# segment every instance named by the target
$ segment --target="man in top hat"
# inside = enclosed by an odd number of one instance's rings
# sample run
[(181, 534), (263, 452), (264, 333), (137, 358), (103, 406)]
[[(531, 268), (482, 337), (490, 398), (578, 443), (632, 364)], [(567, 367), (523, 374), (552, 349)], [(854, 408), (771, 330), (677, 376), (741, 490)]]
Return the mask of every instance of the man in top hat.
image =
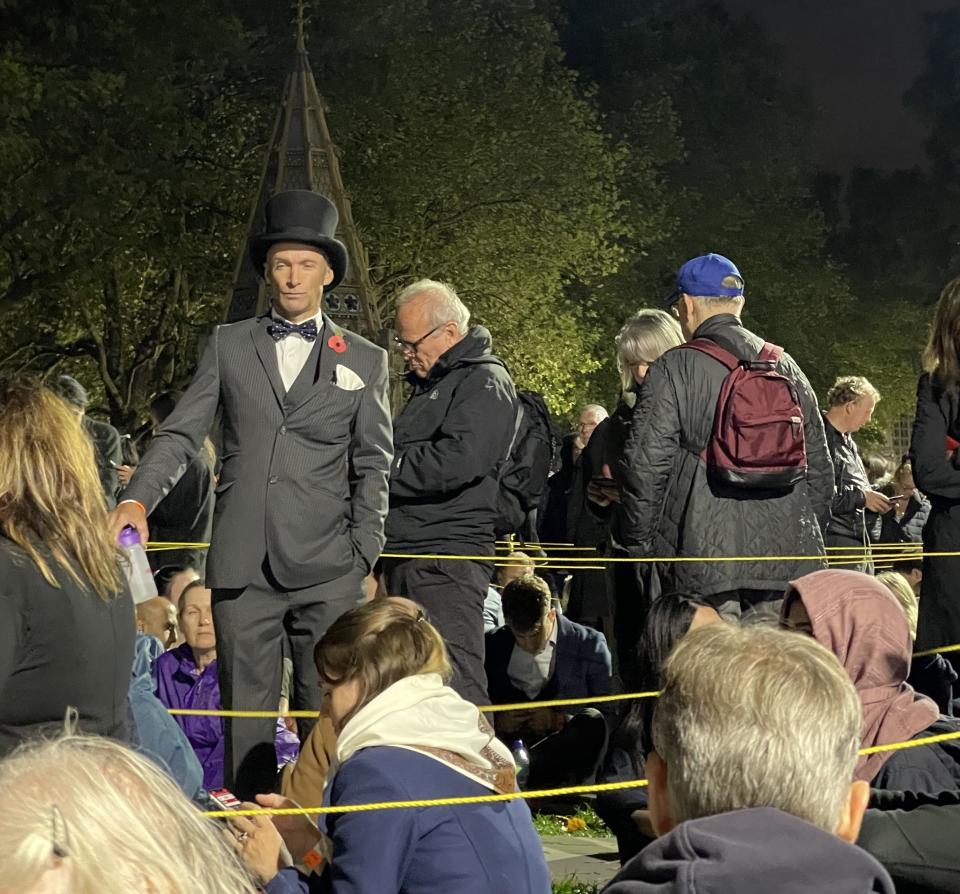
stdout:
[[(745, 301), (743, 277), (730, 259), (713, 253), (687, 261), (678, 271), (676, 289), (666, 302), (678, 318), (685, 337), (696, 346), (669, 350), (651, 365), (641, 388), (621, 461), (621, 534), (624, 545), (637, 557), (708, 559), (640, 566), (652, 599), (664, 591), (692, 594), (730, 620), (746, 615), (775, 622), (787, 583), (822, 566), (824, 551), (819, 522), (828, 519), (834, 492), (833, 471), (816, 397), (802, 370), (788, 354), (777, 348), (771, 361), (779, 374), (789, 380), (801, 411), (807, 468), (801, 479), (790, 488), (772, 489), (737, 487), (709, 476), (704, 454), (710, 441), (720, 392), (730, 368), (706, 350), (724, 349), (732, 361), (757, 361), (767, 342), (744, 327), (740, 318)], [(764, 561), (763, 557), (802, 557)]]
[[(383, 527), (388, 505), (388, 476), (393, 450), (387, 395), (388, 368), (385, 351), (359, 336), (338, 328), (322, 311), (323, 293), (339, 284), (347, 269), (347, 248), (334, 237), (339, 215), (333, 203), (314, 192), (296, 190), (277, 194), (266, 205), (266, 232), (250, 240), (250, 258), (271, 289), (271, 311), (262, 317), (215, 327), (192, 381), (173, 412), (164, 420), (112, 517), (113, 529), (132, 524), (147, 538), (146, 516), (174, 485), (207, 436), (218, 410), (222, 412), (222, 460), (205, 582), (212, 590), (223, 709), (276, 711), (280, 696), (283, 640), (287, 640), (294, 665), (293, 708), (320, 709), (320, 698), (312, 656), (315, 642), (338, 616), (361, 600), (363, 583), (384, 543)], [(273, 719), (226, 720), (226, 785), (245, 798), (270, 789), (276, 773)]]

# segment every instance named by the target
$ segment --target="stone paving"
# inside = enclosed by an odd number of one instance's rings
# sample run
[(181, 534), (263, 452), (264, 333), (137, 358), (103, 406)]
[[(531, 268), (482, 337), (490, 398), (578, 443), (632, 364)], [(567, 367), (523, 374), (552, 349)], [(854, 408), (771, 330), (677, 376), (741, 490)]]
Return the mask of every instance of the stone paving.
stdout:
[(598, 838), (581, 837), (569, 835), (560, 836), (541, 836), (545, 856), (553, 881), (560, 881), (574, 875), (581, 882), (602, 887), (620, 869), (616, 840), (613, 836)]

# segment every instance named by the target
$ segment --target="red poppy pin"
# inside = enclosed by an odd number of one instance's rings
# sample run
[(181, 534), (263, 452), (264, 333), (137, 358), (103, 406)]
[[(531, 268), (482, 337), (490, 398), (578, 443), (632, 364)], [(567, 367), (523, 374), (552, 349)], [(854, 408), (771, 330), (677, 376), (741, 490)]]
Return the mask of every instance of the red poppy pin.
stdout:
[(347, 344), (341, 335), (335, 334), (328, 339), (328, 345), (335, 353), (342, 354), (347, 350)]

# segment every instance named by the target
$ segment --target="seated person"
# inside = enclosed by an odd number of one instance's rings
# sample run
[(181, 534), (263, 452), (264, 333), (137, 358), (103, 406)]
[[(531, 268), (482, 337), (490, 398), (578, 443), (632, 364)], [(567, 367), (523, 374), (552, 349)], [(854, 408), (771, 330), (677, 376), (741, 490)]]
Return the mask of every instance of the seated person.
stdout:
[[(155, 660), (156, 694), (166, 708), (216, 710), (221, 708), (216, 659), (216, 640), (212, 618), (211, 593), (199, 580), (187, 585), (182, 594), (178, 619), (185, 643), (161, 655)], [(224, 719), (217, 716), (176, 715), (177, 722), (186, 735), (203, 769), (203, 784), (208, 791), (223, 787), (224, 771)]]
[(884, 543), (921, 543), (923, 528), (930, 513), (931, 505), (924, 495), (917, 489), (912, 472), (912, 465), (909, 457), (904, 457), (888, 485), (877, 488), (892, 501), (894, 508), (880, 517), (881, 524), (879, 542)]
[[(910, 670), (912, 644), (906, 616), (889, 591), (872, 576), (845, 570), (821, 570), (792, 582), (783, 601), (782, 624), (807, 633), (837, 656), (861, 698), (863, 713), (861, 744), (864, 748), (955, 731), (960, 727), (952, 718), (942, 717), (935, 701), (917, 694), (906, 681)], [(960, 743), (948, 741), (863, 756), (857, 762), (854, 778), (871, 783), (872, 788), (933, 793), (960, 787)]]
[[(669, 592), (652, 603), (638, 649), (639, 691), (657, 692), (662, 686), (662, 668), (674, 647), (686, 633), (707, 624), (723, 620), (714, 607), (697, 602), (695, 598)], [(650, 741), (650, 726), (655, 700), (648, 698), (629, 702), (622, 720), (611, 736), (611, 743), (600, 778), (601, 782), (618, 782), (645, 778), (644, 757), (652, 748)], [(649, 842), (649, 835), (639, 829), (635, 811), (644, 811), (648, 805), (646, 788), (630, 788), (597, 793), (595, 808), (597, 812), (617, 838), (620, 860), (623, 864)]]
[(535, 573), (535, 564), (526, 552), (514, 551), (509, 554), (510, 563), (499, 564), (495, 571), (493, 580), (488, 588), (483, 607), (484, 627), (484, 632), (489, 633), (505, 625), (502, 607), (502, 591), (509, 583), (518, 578)]
[(132, 674), (128, 694), (132, 724), (130, 741), (132, 746), (159, 766), (173, 779), (184, 794), (201, 805), (206, 805), (206, 792), (203, 786), (203, 770), (189, 741), (175, 719), (154, 693), (153, 663), (164, 651), (159, 641), (154, 637), (138, 632)]
[(867, 809), (857, 843), (880, 861), (892, 876), (898, 894), (958, 894), (960, 890), (960, 856), (956, 844), (960, 837), (960, 791), (948, 791), (935, 795), (882, 791), (874, 791), (871, 798), (871, 809)]
[[(948, 660), (941, 654), (935, 653), (931, 655), (912, 656), (910, 672), (906, 682), (920, 694), (927, 696), (935, 701), (942, 715), (952, 715), (953, 685), (958, 680), (958, 675)], [(886, 587), (895, 598), (905, 612), (910, 630), (911, 644), (916, 641), (919, 602), (917, 594), (907, 578), (898, 572), (890, 571), (877, 574), (876, 579)]]
[[(358, 606), (343, 614), (317, 643), (315, 657), (324, 692), (322, 713), (330, 718), (337, 737), (336, 758), (322, 801), (333, 806), (515, 792), (516, 776), (511, 754), (497, 738), (479, 710), (444, 684), (451, 672), (443, 641), (417, 605), (406, 599), (384, 598)], [(330, 861), (322, 877), (305, 877), (288, 868), (279, 870), (280, 828), (291, 855), (305, 855), (320, 837), (316, 827), (302, 816), (274, 825), (263, 818), (230, 817), (229, 824), (239, 837), (236, 848), (268, 894), (305, 891), (423, 894), (446, 891), (461, 894), (550, 894), (550, 876), (527, 805), (518, 799), (509, 801), (327, 814), (323, 820)], [(263, 807), (290, 807), (292, 803), (278, 795), (257, 797)]]
[(663, 669), (664, 688), (654, 710), (652, 736), (654, 749), (646, 758), (651, 822), (658, 839), (629, 861), (604, 890), (605, 894), (686, 894), (690, 892), (756, 892), (840, 894), (851, 892), (893, 894), (893, 884), (881, 864), (854, 845), (870, 793), (866, 781), (851, 781), (857, 761), (861, 711), (857, 695), (834, 656), (809, 638), (758, 625), (741, 628), (713, 623), (684, 636)]
[[(200, 580), (185, 587), (181, 598), (178, 618), (185, 643), (157, 657), (154, 669), (158, 698), (168, 708), (212, 710), (221, 710), (221, 702), (216, 663), (216, 640), (212, 617), (211, 592)], [(176, 720), (186, 735), (203, 769), (203, 784), (208, 791), (223, 787), (225, 738), (223, 718), (218, 716), (176, 715)], [(277, 741), (281, 748), (278, 764), (289, 762), (292, 745), (282, 720), (278, 718)]]
[(256, 894), (256, 886), (236, 860), (218, 827), (198, 811), (163, 771), (146, 758), (116, 742), (94, 736), (68, 734), (52, 740), (40, 740), (0, 762), (0, 890), (5, 894), (80, 894), (120, 892), (130, 894)]
[(179, 599), (187, 585), (199, 580), (200, 576), (196, 569), (190, 566), (170, 564), (163, 566), (154, 572), (154, 580), (156, 584), (158, 595), (166, 597), (179, 609)]
[(171, 600), (164, 596), (157, 596), (136, 605), (137, 627), (138, 632), (145, 635), (155, 637), (163, 646), (164, 650), (168, 650), (179, 644), (180, 636), (177, 608)]
[[(608, 695), (612, 692), (612, 661), (603, 634), (571, 621), (553, 609), (550, 589), (543, 580), (531, 574), (513, 581), (503, 591), (503, 608), (507, 626), (487, 635), (485, 667), (491, 701), (493, 705), (533, 701)], [(607, 725), (605, 714), (593, 707), (575, 706), (564, 709), (542, 708), (495, 713), (497, 734), (504, 743), (522, 739), (531, 758), (528, 784), (531, 789), (580, 784), (593, 778), (606, 747)]]

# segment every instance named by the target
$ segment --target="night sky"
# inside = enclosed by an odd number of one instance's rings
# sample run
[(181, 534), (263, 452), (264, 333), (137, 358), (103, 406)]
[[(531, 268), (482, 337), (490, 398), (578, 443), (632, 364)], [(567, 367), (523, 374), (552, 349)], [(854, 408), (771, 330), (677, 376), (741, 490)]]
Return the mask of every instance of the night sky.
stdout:
[(890, 169), (923, 164), (924, 124), (903, 106), (903, 94), (924, 67), (925, 13), (958, 5), (947, 0), (721, 0), (733, 12), (751, 14), (784, 49), (787, 77), (807, 87), (820, 114), (818, 131), (813, 138), (818, 161), (823, 167), (841, 172), (857, 165)]

